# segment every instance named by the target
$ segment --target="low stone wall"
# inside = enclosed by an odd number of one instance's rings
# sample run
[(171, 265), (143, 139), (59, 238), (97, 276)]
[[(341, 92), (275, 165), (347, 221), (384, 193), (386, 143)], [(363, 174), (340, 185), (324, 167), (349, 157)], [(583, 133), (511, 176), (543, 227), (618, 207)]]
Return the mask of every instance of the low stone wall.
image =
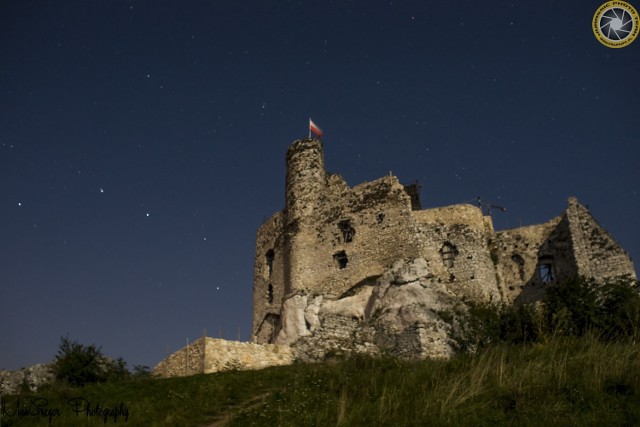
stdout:
[(245, 342), (233, 341), (204, 337), (177, 351), (161, 362), (155, 367), (153, 373), (161, 377), (168, 377), (185, 376), (203, 373), (211, 373), (234, 369), (243, 370), (261, 369), (266, 367), (293, 364), (294, 356), (290, 346), (267, 344), (263, 345)]

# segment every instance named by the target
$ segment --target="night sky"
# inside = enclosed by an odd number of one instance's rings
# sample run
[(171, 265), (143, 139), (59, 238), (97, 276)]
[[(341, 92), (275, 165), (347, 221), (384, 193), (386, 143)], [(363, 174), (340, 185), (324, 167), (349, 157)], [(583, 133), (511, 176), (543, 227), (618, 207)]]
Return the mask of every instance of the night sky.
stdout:
[(351, 186), (394, 172), (406, 184), (419, 180), (424, 208), (474, 201), (477, 196), (509, 210), (493, 213), (496, 229), (541, 223), (563, 212), (568, 196), (575, 196), (636, 260), (640, 259), (639, 186), (640, 40), (622, 49), (610, 49), (597, 42), (590, 25), (600, 1), (560, 1), (468, 2), (311, 0), (307, 1), (252, 1), (0, 0), (0, 369), (12, 369), (53, 360), (61, 336), (100, 346), (106, 355), (125, 358), (129, 365), (154, 365), (165, 356), (201, 336), (249, 339), (255, 232), (260, 223), (284, 206), (285, 152), (291, 142), (307, 136), (309, 116), (323, 129), (327, 170), (340, 173)]

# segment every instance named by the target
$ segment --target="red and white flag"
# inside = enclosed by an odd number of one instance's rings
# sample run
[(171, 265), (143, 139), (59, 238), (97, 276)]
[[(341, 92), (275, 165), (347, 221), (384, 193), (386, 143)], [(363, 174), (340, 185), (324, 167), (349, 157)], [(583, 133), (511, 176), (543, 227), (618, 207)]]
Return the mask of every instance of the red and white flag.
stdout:
[(309, 121), (309, 137), (311, 137), (311, 133), (312, 133), (318, 136), (319, 138), (322, 137), (323, 133), (323, 132), (310, 118)]

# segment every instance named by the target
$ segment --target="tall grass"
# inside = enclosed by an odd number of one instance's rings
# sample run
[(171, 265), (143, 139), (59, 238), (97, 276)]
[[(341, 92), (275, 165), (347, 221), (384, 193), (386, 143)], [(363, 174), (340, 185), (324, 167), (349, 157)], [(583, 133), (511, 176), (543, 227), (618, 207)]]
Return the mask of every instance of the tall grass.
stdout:
[(284, 390), (279, 399), (271, 399), (264, 406), (239, 414), (230, 425), (249, 425), (258, 420), (277, 421), (283, 425), (422, 425), (493, 425), (498, 424), (541, 425), (632, 425), (640, 423), (640, 351), (635, 344), (604, 343), (593, 337), (556, 338), (542, 345), (520, 346), (499, 345), (472, 356), (461, 356), (447, 362), (430, 361), (415, 363), (389, 360), (354, 358), (335, 365), (318, 365), (309, 367), (313, 372), (299, 372), (296, 390)]
[[(259, 371), (230, 372), (184, 378), (111, 383), (77, 389), (51, 390), (43, 395), (51, 399), (51, 405), (63, 405), (70, 396), (82, 395), (93, 401), (107, 405), (122, 401), (129, 407), (130, 415), (126, 424), (122, 418), (114, 425), (138, 426), (207, 426), (211, 425), (320, 426), (468, 426), (498, 425), (547, 426), (609, 426), (640, 425), (640, 347), (632, 342), (605, 342), (592, 334), (581, 337), (553, 337), (542, 343), (523, 345), (498, 344), (486, 348), (473, 355), (460, 355), (448, 361), (412, 362), (356, 356), (344, 360), (270, 368)], [(102, 418), (78, 418), (68, 414), (53, 420), (53, 426), (104, 425)], [(11, 418), (4, 415), (1, 426), (47, 425), (47, 420), (34, 417)], [(7, 400), (15, 403), (15, 395)]]

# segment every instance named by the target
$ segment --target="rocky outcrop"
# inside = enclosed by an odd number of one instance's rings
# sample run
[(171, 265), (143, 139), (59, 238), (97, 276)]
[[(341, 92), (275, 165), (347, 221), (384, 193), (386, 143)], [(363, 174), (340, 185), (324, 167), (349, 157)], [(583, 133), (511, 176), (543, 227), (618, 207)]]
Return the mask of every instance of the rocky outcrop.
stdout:
[(373, 284), (360, 287), (352, 295), (337, 299), (329, 299), (322, 295), (310, 295), (298, 294), (285, 299), (281, 315), (282, 326), (275, 343), (292, 345), (298, 359), (305, 361), (319, 360), (331, 354), (356, 352), (374, 354), (386, 354), (407, 358), (446, 358), (451, 356), (454, 350), (451, 336), (454, 326), (454, 314), (466, 309), (461, 297), (455, 294), (431, 274), (426, 260), (419, 258), (398, 261)]
[(23, 368), (17, 371), (10, 371), (4, 370), (0, 371), (0, 394), (5, 395), (9, 395), (18, 393), (25, 387), (32, 391), (36, 391), (41, 387), (52, 382), (54, 377), (48, 364), (38, 364), (29, 367)]

